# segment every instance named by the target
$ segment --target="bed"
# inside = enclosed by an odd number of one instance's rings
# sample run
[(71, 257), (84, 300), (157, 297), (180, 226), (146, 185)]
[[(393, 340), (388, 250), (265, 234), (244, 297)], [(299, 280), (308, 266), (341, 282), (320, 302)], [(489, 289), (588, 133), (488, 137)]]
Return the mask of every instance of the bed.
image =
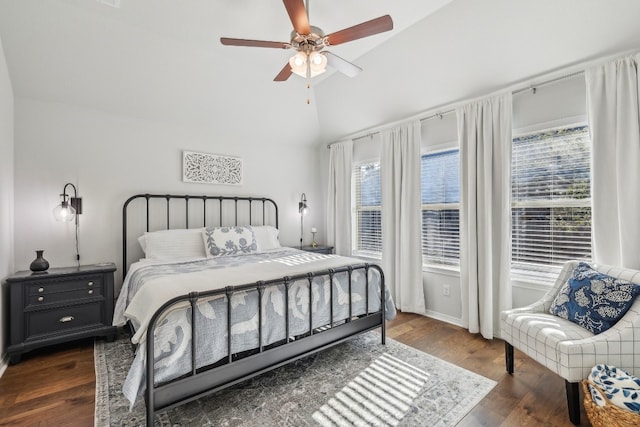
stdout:
[(147, 426), (153, 425), (155, 413), (199, 398), (342, 342), (360, 333), (379, 328), (383, 345), (385, 341), (385, 320), (395, 317), (395, 308), (384, 282), (384, 274), (379, 266), (351, 258), (307, 252), (280, 246), (278, 239), (278, 207), (272, 199), (259, 197), (139, 194), (129, 198), (123, 205), (123, 283), (114, 314), (114, 326), (131, 325), (136, 355), (122, 390), (132, 404), (141, 396), (145, 397)]

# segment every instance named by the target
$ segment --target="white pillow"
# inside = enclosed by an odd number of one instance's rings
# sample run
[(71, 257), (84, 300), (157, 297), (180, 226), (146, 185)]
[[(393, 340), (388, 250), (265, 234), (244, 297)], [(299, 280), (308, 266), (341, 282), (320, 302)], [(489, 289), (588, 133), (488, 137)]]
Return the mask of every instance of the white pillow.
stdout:
[(206, 255), (202, 239), (202, 228), (196, 228), (192, 229), (173, 229), (148, 232), (141, 236), (138, 240), (145, 254), (145, 257), (151, 259), (170, 259), (200, 257), (204, 258)]
[(201, 238), (204, 242), (207, 258), (248, 254), (257, 252), (257, 247), (255, 235), (253, 229), (249, 226), (232, 226), (228, 227), (217, 227), (213, 228), (209, 227), (202, 229)]
[(273, 249), (279, 248), (281, 247), (278, 236), (279, 236), (279, 230), (272, 226), (251, 226), (254, 232), (255, 237), (257, 245), (257, 250), (260, 252)]

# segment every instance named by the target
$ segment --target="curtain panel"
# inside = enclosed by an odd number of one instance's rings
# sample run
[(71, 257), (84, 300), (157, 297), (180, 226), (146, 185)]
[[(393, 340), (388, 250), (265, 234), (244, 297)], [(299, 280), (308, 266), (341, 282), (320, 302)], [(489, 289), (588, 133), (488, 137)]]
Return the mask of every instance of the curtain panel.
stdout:
[(592, 143), (592, 223), (593, 253), (594, 261), (604, 264), (621, 266), (627, 268), (640, 269), (640, 144), (640, 76), (638, 72), (640, 61), (640, 53), (615, 60), (606, 64), (586, 70), (588, 120)]
[(425, 304), (422, 278), (421, 219), (421, 159), (420, 155), (421, 125), (419, 121), (382, 131), (381, 167), (382, 215), (382, 260), (385, 276), (397, 308), (402, 311), (425, 314)]
[(328, 246), (334, 246), (335, 254), (346, 256), (351, 256), (352, 249), (351, 190), (351, 174), (353, 151), (353, 140), (348, 140), (332, 144), (330, 150), (327, 210), (326, 221), (327, 234), (326, 239)]
[(500, 311), (511, 308), (512, 303), (510, 279), (511, 245), (511, 156), (512, 134), (512, 97), (510, 93), (468, 104), (456, 109), (460, 150), (460, 260), (463, 320), (473, 334), (479, 332), (489, 340), (500, 333), (499, 317)]

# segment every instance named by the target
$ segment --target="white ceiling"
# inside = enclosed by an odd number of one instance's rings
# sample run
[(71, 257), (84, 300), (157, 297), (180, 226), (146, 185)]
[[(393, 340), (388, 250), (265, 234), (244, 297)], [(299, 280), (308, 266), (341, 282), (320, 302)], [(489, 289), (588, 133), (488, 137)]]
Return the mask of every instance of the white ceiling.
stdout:
[(360, 58), (359, 63), (366, 70), (350, 82), (338, 76), (325, 82), (317, 90), (319, 118), (321, 126), (321, 140), (329, 141), (383, 124), (397, 121), (431, 110), (450, 109), (452, 104), (487, 95), (499, 90), (542, 79), (536, 77), (562, 73), (565, 69), (585, 69), (580, 65), (623, 52), (640, 49), (640, 0), (455, 0)]
[[(288, 42), (291, 25), (281, 0), (122, 0), (118, 10), (94, 0), (0, 0), (0, 33), (16, 97), (68, 104), (151, 120), (210, 127), (224, 134), (238, 133), (239, 138), (257, 138), (270, 134), (285, 142), (312, 143), (324, 142), (373, 126), (400, 119), (443, 104), (480, 95), (545, 72), (604, 55), (640, 47), (640, 3), (636, 0), (366, 0), (311, 0), (309, 21), (329, 33), (388, 13), (393, 17), (395, 29), (390, 32), (330, 48), (332, 52), (365, 68), (355, 79), (335, 73), (314, 80), (311, 91), (306, 90), (304, 79), (294, 76), (284, 83), (272, 82), (293, 52), (284, 50), (221, 46), (220, 36)], [(311, 92), (311, 105), (305, 103)]]

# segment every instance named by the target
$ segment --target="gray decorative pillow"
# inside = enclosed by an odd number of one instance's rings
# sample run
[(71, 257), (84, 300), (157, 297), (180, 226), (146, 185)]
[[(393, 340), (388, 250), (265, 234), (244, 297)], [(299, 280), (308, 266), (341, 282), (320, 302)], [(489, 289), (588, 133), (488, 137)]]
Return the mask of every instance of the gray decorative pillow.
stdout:
[(257, 245), (254, 233), (251, 227), (236, 226), (234, 227), (217, 227), (213, 228), (209, 227), (203, 229), (203, 236), (207, 258), (239, 255), (257, 252)]

